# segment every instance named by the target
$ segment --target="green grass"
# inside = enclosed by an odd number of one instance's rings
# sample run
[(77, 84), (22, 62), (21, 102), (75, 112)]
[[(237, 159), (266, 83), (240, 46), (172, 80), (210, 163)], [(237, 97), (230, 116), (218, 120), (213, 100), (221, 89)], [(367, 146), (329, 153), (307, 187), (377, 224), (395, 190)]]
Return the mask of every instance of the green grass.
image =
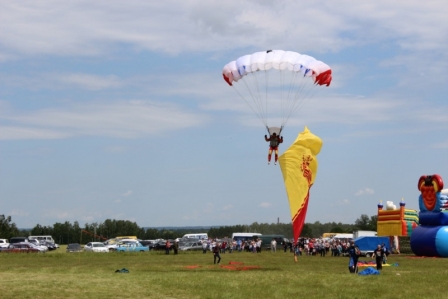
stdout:
[[(213, 257), (211, 253), (193, 252), (166, 255), (162, 252), (136, 253), (65, 253), (65, 246), (56, 251), (44, 254), (12, 254), (0, 253), (0, 298), (194, 298), (334, 298), (445, 298), (446, 294), (445, 282), (448, 272), (448, 260), (437, 258), (413, 258), (395, 255), (389, 257), (388, 263), (399, 263), (398, 267), (384, 267), (380, 275), (364, 276), (350, 274), (348, 270), (348, 257), (335, 257), (305, 256), (299, 257), (298, 263), (294, 263), (292, 254), (280, 251), (276, 253), (264, 252), (260, 254), (242, 253), (222, 254), (221, 266), (213, 265)], [(230, 261), (243, 263), (235, 266), (258, 266), (258, 269), (242, 271), (226, 269)], [(116, 269), (128, 268), (129, 273), (115, 273)], [(187, 266), (198, 266), (192, 269)]]

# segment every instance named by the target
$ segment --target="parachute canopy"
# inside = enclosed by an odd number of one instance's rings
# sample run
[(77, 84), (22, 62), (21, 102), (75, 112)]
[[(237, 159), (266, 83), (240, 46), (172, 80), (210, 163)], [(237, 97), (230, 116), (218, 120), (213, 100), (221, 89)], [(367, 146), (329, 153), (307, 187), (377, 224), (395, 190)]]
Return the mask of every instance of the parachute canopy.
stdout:
[(275, 121), (276, 125), (284, 126), (288, 120), (299, 108), (302, 103), (313, 96), (320, 86), (329, 86), (332, 79), (332, 69), (326, 64), (310, 56), (291, 51), (275, 50), (268, 50), (243, 56), (225, 65), (222, 72), (224, 80), (237, 91), (240, 96), (251, 108), (266, 127), (270, 125), (268, 121)]
[(279, 158), (279, 162), (283, 176), (289, 202), (294, 235), (294, 242), (297, 242), (302, 230), (306, 216), (309, 198), (309, 191), (314, 182), (317, 172), (318, 165), (317, 156), (321, 149), (322, 145), (322, 140), (317, 136), (311, 133), (307, 127), (302, 131), (294, 142)]

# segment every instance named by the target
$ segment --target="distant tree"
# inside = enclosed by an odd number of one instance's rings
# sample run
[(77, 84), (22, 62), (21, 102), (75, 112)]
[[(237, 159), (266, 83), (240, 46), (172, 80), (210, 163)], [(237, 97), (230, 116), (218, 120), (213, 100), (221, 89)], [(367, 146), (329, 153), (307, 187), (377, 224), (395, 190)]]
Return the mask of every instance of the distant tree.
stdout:
[[(312, 233), (311, 224), (305, 223), (302, 229), (302, 231), (300, 237), (305, 237), (307, 238), (312, 237)], [(292, 231), (290, 236), (292, 237)]]
[(142, 239), (148, 240), (152, 240), (161, 238), (159, 230), (154, 228), (147, 228), (144, 234), (144, 238)]
[(369, 222), (370, 226), (370, 230), (375, 231), (377, 231), (377, 227), (378, 215), (374, 215), (370, 217), (370, 221)]
[(333, 227), (330, 231), (330, 233), (344, 233), (344, 231), (341, 227), (337, 226)]
[(18, 229), (15, 224), (15, 223), (12, 222), (11, 216), (0, 215), (0, 235), (1, 237), (9, 240), (10, 238), (15, 236), (19, 236), (20, 233)]
[(377, 215), (372, 216), (370, 217), (364, 214), (362, 214), (355, 222), (356, 230), (365, 230), (376, 231), (377, 229)]
[(139, 227), (136, 222), (132, 222), (127, 220), (116, 220), (108, 219), (98, 226), (98, 227), (102, 234), (107, 238), (112, 238), (118, 236), (136, 236), (140, 238), (143, 238), (145, 234), (145, 230)]
[(165, 229), (160, 231), (160, 237), (163, 239), (175, 239), (176, 237), (176, 235), (174, 231), (172, 230), (165, 230)]
[(39, 224), (38, 224), (33, 228), (32, 228), (30, 232), (29, 231), (30, 235), (53, 235), (53, 227), (47, 226), (42, 226)]

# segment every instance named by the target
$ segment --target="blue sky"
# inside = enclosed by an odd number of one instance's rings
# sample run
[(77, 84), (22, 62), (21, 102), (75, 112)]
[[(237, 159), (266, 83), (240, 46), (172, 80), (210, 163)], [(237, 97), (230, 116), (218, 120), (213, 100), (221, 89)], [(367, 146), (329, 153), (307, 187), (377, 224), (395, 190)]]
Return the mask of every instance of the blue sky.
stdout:
[(66, 221), (99, 222), (109, 218), (136, 221), (141, 227), (249, 224), (253, 222), (290, 222), (289, 206), (279, 166), (266, 165), (268, 146), (264, 139), (265, 129), (257, 117), (224, 81), (221, 74), (224, 65), (240, 56), (269, 49), (283, 49), (310, 55), (328, 64), (333, 70), (333, 83), (307, 102), (286, 125), (281, 154), (306, 126), (324, 141), (318, 158), (319, 168), (311, 196), (306, 221), (353, 223), (362, 214), (375, 215), (378, 200), (399, 202), (403, 197), (409, 208), (419, 209), (417, 183), (420, 175), (437, 174), (448, 180), (448, 6), (445, 1), (378, 1), (367, 3), (356, 1), (218, 1), (165, 1), (158, 3), (140, 0), (120, 1), (0, 1), (0, 155), (0, 214), (10, 215), (20, 228)]

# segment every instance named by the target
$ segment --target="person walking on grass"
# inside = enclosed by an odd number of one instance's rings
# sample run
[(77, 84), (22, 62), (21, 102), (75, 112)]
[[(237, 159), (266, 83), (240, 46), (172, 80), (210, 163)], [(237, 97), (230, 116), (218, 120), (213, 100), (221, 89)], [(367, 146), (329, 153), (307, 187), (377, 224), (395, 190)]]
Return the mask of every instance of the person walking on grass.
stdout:
[(350, 273), (356, 273), (358, 272), (357, 269), (358, 260), (361, 253), (359, 249), (352, 240), (350, 243), (350, 246), (348, 250), (349, 256), (349, 269)]
[(165, 246), (165, 254), (166, 254), (168, 255), (170, 251), (171, 246), (171, 242), (168, 240), (167, 239)]
[(380, 244), (379, 244), (375, 250), (372, 256), (373, 257), (375, 257), (376, 261), (376, 266), (377, 270), (382, 270), (383, 258), (385, 254), (383, 249), (382, 248)]
[(276, 252), (277, 243), (275, 239), (273, 238), (271, 242), (271, 252), (275, 252), (274, 253)]
[(216, 264), (216, 262), (219, 266), (221, 260), (220, 253), (220, 248), (219, 243), (216, 243), (216, 244), (213, 248), (212, 250), (214, 258), (214, 264)]

